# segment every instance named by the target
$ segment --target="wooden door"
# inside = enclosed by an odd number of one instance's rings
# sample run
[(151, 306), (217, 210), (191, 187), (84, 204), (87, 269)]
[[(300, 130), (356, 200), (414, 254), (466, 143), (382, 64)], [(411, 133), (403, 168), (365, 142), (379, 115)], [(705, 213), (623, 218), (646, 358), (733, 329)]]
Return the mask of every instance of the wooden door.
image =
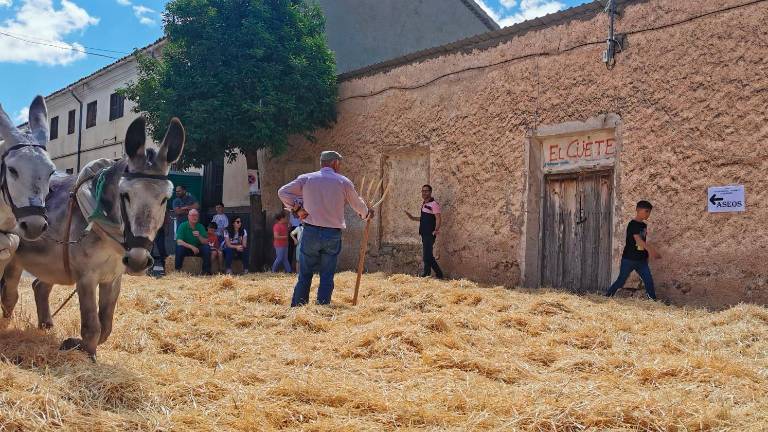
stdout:
[(545, 177), (545, 189), (543, 210), (542, 235), (543, 241), (541, 275), (542, 286), (562, 288), (575, 292), (597, 292), (605, 290), (609, 284), (611, 263), (612, 191), (611, 172), (588, 172), (569, 175), (553, 175)]

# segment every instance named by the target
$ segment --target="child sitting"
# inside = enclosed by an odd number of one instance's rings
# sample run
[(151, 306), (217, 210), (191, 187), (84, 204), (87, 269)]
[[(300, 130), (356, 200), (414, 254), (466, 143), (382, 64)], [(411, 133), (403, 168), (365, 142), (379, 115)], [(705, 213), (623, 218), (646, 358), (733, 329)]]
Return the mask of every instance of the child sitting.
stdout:
[(218, 227), (216, 222), (211, 222), (207, 228), (207, 235), (208, 243), (211, 253), (211, 263), (217, 263), (220, 272), (223, 268), (223, 254), (221, 246), (221, 240), (216, 233)]

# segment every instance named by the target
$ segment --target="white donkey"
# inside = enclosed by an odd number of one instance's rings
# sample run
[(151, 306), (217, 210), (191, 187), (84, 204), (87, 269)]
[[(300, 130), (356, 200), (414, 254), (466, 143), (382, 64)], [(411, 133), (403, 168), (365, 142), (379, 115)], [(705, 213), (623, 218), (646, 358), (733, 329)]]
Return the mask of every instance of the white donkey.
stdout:
[[(48, 141), (48, 115), (43, 96), (36, 96), (29, 109), (29, 133), (19, 131), (0, 105), (0, 276), (19, 245), (19, 235), (26, 240), (36, 240), (49, 228), (45, 210), (45, 199), (49, 191), (49, 183), (55, 168), (46, 151), (46, 145)], [(9, 304), (17, 301), (11, 294), (2, 296)], [(3, 302), (3, 315), (7, 318), (10, 314)]]
[[(178, 160), (183, 150), (185, 139), (185, 132), (179, 120), (174, 118), (158, 151), (145, 148), (145, 119), (139, 118), (129, 126), (125, 140), (126, 157), (116, 161), (96, 160), (84, 168), (79, 176), (54, 177), (46, 206), (52, 224), (48, 233), (37, 241), (22, 240), (17, 252), (5, 272), (4, 305), (6, 295), (15, 298), (22, 270), (27, 270), (38, 278), (33, 284), (39, 326), (44, 329), (53, 326), (49, 303), (49, 295), (54, 284), (67, 285), (76, 284), (80, 305), (81, 327), (81, 339), (69, 338), (62, 343), (61, 349), (79, 348), (95, 359), (97, 346), (105, 341), (111, 333), (114, 313), (120, 290), (122, 273), (144, 274), (145, 270), (153, 265), (151, 250), (154, 238), (164, 219), (167, 200), (172, 196), (173, 188), (167, 176), (172, 163)], [(80, 190), (81, 186), (90, 189), (95, 199), (95, 209), (86, 209), (81, 193), (77, 193), (79, 206), (70, 202), (70, 192)], [(95, 174), (90, 178), (86, 174), (90, 170)]]

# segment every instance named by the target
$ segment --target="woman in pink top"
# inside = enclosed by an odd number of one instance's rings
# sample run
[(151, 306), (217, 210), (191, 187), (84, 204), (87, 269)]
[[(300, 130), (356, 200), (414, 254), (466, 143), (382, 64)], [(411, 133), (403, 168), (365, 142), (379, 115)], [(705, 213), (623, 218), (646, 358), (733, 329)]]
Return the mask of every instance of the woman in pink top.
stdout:
[(292, 271), (288, 256), (288, 220), (284, 211), (275, 216), (276, 223), (273, 227), (273, 244), (276, 254), (276, 258), (272, 266), (272, 272), (277, 272), (280, 264), (282, 263), (285, 271), (289, 273)]

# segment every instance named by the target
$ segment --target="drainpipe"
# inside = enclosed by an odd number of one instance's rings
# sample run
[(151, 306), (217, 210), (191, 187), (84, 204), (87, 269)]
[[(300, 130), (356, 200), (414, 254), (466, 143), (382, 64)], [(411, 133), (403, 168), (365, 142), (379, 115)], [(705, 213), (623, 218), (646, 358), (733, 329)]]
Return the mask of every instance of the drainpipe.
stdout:
[(75, 174), (78, 174), (80, 170), (81, 160), (82, 131), (82, 120), (83, 104), (81, 100), (77, 97), (73, 89), (70, 89), (70, 92), (73, 98), (78, 102), (79, 106), (78, 136), (77, 149), (76, 167)]

